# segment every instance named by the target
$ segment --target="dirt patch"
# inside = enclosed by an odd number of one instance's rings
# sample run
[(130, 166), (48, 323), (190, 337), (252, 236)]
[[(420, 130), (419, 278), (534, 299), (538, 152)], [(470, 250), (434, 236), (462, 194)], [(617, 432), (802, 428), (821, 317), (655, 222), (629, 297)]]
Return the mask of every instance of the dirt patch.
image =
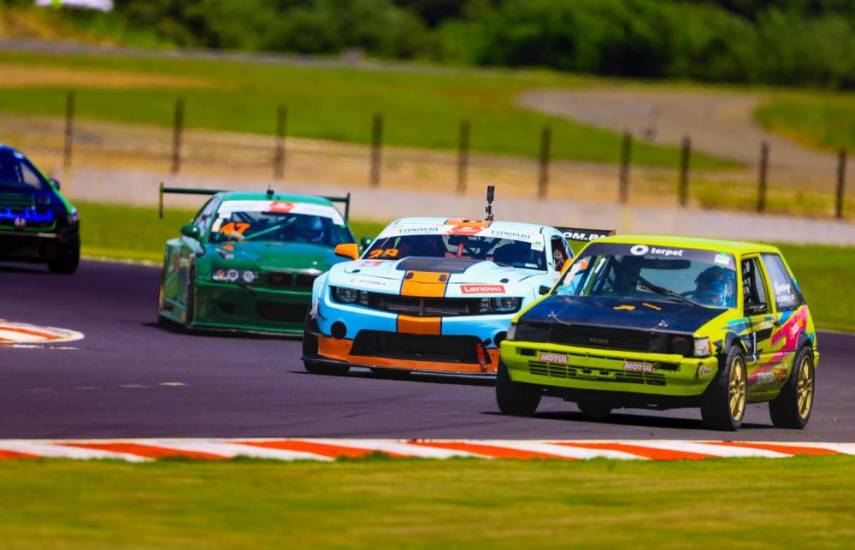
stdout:
[(79, 88), (91, 87), (119, 89), (148, 88), (206, 88), (220, 86), (221, 83), (203, 79), (195, 79), (173, 76), (135, 72), (74, 69), (45, 65), (36, 65), (0, 64), (0, 87), (8, 88), (14, 87), (57, 86)]
[(785, 138), (768, 133), (753, 120), (753, 111), (766, 99), (760, 94), (698, 90), (669, 90), (614, 87), (576, 90), (537, 90), (524, 93), (518, 99), (519, 104), (531, 109), (618, 131), (631, 131), (634, 135), (655, 143), (679, 145), (684, 136), (690, 136), (693, 148), (711, 154), (752, 164), (758, 163), (761, 141), (769, 141), (771, 167), (774, 177), (794, 183), (814, 182), (824, 187), (831, 178), (836, 167), (834, 156), (811, 150)]

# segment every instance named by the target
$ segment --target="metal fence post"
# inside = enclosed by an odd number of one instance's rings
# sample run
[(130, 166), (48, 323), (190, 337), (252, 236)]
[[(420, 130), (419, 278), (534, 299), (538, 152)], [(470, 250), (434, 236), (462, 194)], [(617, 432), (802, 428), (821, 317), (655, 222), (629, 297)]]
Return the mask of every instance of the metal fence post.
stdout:
[(844, 148), (839, 150), (837, 177), (836, 200), (836, 205), (835, 214), (837, 219), (842, 219), (844, 214), (845, 188), (846, 165), (847, 159), (847, 152)]
[(373, 117), (372, 132), (371, 166), (370, 175), (370, 182), (371, 186), (378, 186), (380, 182), (382, 137), (383, 131), (383, 115), (380, 113), (375, 113)]
[(173, 144), (171, 172), (174, 176), (180, 172), (181, 159), (182, 136), (184, 117), (184, 102), (183, 98), (177, 98), (175, 106), (174, 121)]
[(470, 122), (467, 118), (460, 121), (459, 138), (458, 160), (457, 173), (457, 192), (464, 195), (466, 188), (466, 184), (469, 155), (470, 131)]
[(274, 155), (274, 180), (280, 180), (284, 179), (284, 172), (286, 155), (285, 148), (285, 142), (287, 118), (287, 106), (281, 104), (277, 110), (276, 133), (276, 141)]
[(624, 204), (628, 201), (629, 187), (630, 166), (631, 158), (632, 136), (630, 132), (624, 132), (621, 149), (621, 164), (619, 176), (619, 203)]
[(66, 109), (65, 132), (65, 138), (63, 154), (63, 164), (65, 169), (71, 168), (72, 159), (73, 137), (73, 128), (75, 108), (75, 93), (73, 90), (69, 90), (67, 94)]
[(768, 165), (769, 157), (769, 145), (767, 141), (763, 141), (761, 145), (761, 150), (759, 172), (758, 197), (757, 204), (757, 212), (760, 213), (764, 212), (766, 208), (767, 182)]
[(679, 198), (679, 203), (681, 207), (686, 207), (688, 203), (689, 171), (691, 150), (691, 141), (689, 136), (685, 136), (682, 141), (681, 157), (680, 162), (680, 174), (678, 194)]
[(538, 185), (538, 198), (546, 198), (549, 178), (549, 170), (551, 139), (551, 128), (545, 125), (542, 130), (539, 162)]

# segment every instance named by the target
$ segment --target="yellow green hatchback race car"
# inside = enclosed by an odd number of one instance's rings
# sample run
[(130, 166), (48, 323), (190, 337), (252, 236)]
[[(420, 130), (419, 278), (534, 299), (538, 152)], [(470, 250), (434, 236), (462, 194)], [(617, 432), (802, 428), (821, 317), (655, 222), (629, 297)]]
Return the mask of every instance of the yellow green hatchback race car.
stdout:
[(604, 418), (615, 408), (653, 408), (699, 407), (705, 424), (714, 429), (735, 430), (741, 426), (747, 403), (768, 402), (773, 425), (786, 428), (805, 428), (810, 417), (814, 398), (814, 370), (818, 361), (817, 340), (813, 321), (797, 281), (777, 247), (760, 244), (687, 238), (624, 235), (603, 238), (586, 245), (549, 294), (518, 315), (502, 344), (495, 392), (501, 412), (517, 415), (533, 415), (543, 395), (556, 396), (577, 403), (582, 413), (591, 418)]

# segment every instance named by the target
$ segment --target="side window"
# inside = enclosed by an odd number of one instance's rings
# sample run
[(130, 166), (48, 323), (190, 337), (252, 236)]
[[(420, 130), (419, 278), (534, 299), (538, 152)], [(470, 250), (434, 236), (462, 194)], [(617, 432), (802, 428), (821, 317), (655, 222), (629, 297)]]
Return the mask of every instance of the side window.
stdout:
[(794, 308), (803, 303), (803, 300), (797, 289), (795, 284), (780, 256), (776, 254), (763, 254), (762, 259), (770, 280), (770, 284), (775, 301), (778, 310), (785, 310)]
[(43, 188), (42, 178), (29, 166), (24, 162), (19, 163), (21, 170), (21, 174), (22, 182), (35, 189), (39, 190)]
[(569, 252), (566, 247), (566, 242), (564, 238), (559, 236), (553, 236), (551, 239), (551, 251), (555, 269), (560, 270), (566, 260), (570, 258)]
[(212, 198), (203, 206), (193, 223), (202, 231), (204, 231), (214, 213), (214, 211), (218, 201), (214, 198)]
[(744, 294), (744, 307), (746, 315), (755, 315), (767, 313), (769, 309), (768, 302), (760, 268), (758, 258), (750, 258), (742, 261), (743, 290)]

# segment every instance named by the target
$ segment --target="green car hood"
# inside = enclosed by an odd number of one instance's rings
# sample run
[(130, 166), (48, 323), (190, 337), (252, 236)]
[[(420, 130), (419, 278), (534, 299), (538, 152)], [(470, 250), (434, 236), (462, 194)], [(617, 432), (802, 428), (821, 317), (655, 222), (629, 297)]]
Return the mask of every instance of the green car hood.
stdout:
[(306, 243), (288, 243), (267, 241), (249, 242), (210, 243), (206, 245), (206, 254), (216, 268), (235, 268), (259, 270), (317, 270), (322, 272), (328, 270), (332, 265), (346, 260), (335, 255), (333, 248)]

